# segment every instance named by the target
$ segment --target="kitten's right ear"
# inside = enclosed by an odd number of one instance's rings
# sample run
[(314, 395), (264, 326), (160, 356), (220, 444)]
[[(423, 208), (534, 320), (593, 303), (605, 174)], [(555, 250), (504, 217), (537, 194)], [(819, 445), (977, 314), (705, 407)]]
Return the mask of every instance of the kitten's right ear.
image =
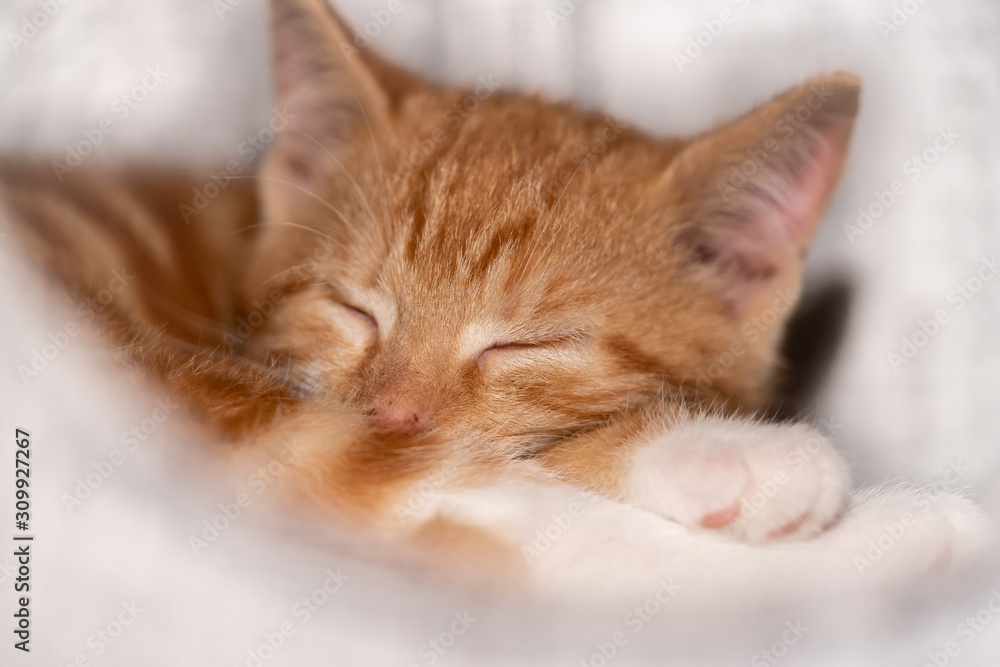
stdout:
[(278, 106), (291, 127), (284, 128), (271, 151), (265, 169), (268, 179), (291, 182), (306, 188), (319, 170), (329, 167), (330, 154), (351, 141), (354, 134), (367, 131), (368, 124), (374, 124), (385, 115), (390, 100), (375, 74), (351, 41), (349, 30), (325, 0), (271, 0), (272, 63)]
[(732, 316), (748, 320), (772, 305), (776, 294), (788, 287), (798, 292), (803, 254), (841, 174), (859, 105), (860, 80), (845, 72), (814, 78), (726, 125), (694, 139), (677, 155), (667, 175), (668, 189), (688, 227), (685, 236), (697, 266), (708, 271), (708, 281), (716, 285)]

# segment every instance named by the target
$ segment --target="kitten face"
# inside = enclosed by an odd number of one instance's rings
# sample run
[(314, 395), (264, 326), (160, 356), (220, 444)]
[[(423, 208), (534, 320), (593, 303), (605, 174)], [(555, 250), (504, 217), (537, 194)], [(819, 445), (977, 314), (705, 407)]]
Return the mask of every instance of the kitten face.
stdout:
[[(653, 140), (609, 119), (527, 96), (498, 93), (486, 96), (427, 85), (367, 54), (345, 54), (344, 30), (322, 2), (277, 2), (274, 18), (279, 95), (295, 117), (296, 129), (280, 137), (261, 174), (265, 227), (249, 277), (250, 290), (281, 287), (287, 298), (256, 333), (252, 347), (263, 354), (291, 358), (323, 388), (344, 397), (380, 429), (407, 435), (426, 432), (477, 438), (507, 452), (522, 454), (653, 401), (701, 400), (755, 408), (767, 397), (782, 321), (748, 329), (754, 318), (784, 299), (786, 312), (797, 288), (802, 250), (838, 175), (857, 102), (857, 83), (845, 75), (830, 77), (794, 91), (721, 130), (689, 142)], [(729, 182), (731, 168), (785, 138), (738, 187)], [(783, 137), (782, 115), (819, 100), (809, 119)]]
[[(434, 131), (386, 128), (385, 133), (406, 133), (379, 142), (382, 180), (392, 185), (381, 194), (379, 166), (359, 155), (347, 167), (361, 190), (354, 191), (334, 162), (314, 175), (322, 200), (305, 201), (278, 217), (316, 230), (330, 239), (298, 227), (275, 225), (269, 244), (300, 249), (256, 274), (273, 276), (304, 259), (326, 240), (332, 254), (291, 275), (287, 302), (261, 338), (319, 369), (321, 382), (348, 396), (380, 426), (405, 432), (428, 430), (509, 439), (506, 445), (530, 447), (600, 422), (616, 412), (693, 383), (703, 350), (725, 345), (701, 333), (734, 328), (719, 302), (699, 282), (701, 268), (676, 234), (678, 214), (650, 195), (671, 154), (625, 130), (601, 153), (580, 164), (573, 181), (552, 195), (544, 189), (572, 164), (581, 144), (594, 144), (609, 127), (608, 121), (547, 107), (533, 99), (506, 97), (489, 101), (430, 163), (409, 175), (403, 152), (385, 148)], [(531, 124), (537, 133), (496, 134), (496, 122)], [(437, 116), (404, 109), (403, 115)]]

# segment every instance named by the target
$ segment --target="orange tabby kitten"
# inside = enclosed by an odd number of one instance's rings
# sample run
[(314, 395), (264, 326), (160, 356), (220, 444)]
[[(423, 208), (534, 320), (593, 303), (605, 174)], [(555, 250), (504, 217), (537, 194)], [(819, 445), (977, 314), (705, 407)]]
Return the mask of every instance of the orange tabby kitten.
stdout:
[[(816, 78), (715, 131), (689, 140), (653, 138), (607, 118), (525, 94), (455, 89), (431, 84), (353, 45), (345, 27), (323, 0), (272, 0), (276, 104), (293, 126), (279, 133), (255, 180), (231, 180), (207, 206), (193, 211), (192, 194), (204, 175), (82, 168), (57, 178), (49, 166), (7, 160), (0, 168), (3, 196), (18, 222), (25, 247), (79, 299), (95, 298), (121, 268), (135, 280), (110, 301), (98, 303), (94, 318), (124, 362), (165, 383), (240, 456), (279, 456), (295, 441), (290, 489), (369, 525), (404, 529), (432, 542), (459, 529), (430, 508), (415, 522), (399, 523), (399, 510), (413, 484), (431, 478), (456, 488), (505, 478), (574, 485), (697, 529), (721, 530), (747, 541), (813, 536), (836, 519), (848, 496), (847, 468), (820, 433), (809, 426), (761, 423), (779, 370), (777, 347), (800, 286), (804, 251), (840, 175), (858, 106), (859, 82), (847, 73)], [(768, 481), (777, 491), (760, 508), (746, 501)]]

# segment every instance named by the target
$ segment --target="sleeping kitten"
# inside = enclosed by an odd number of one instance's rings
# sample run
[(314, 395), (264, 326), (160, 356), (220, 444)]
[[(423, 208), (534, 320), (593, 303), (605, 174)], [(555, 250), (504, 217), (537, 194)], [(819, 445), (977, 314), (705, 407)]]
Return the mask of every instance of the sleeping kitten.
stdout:
[[(246, 275), (251, 299), (277, 287), (286, 298), (248, 342), (248, 354), (263, 359), (287, 358), (312, 372), (316, 386), (341, 397), (376, 429), (400, 438), (432, 437), (435, 443), (399, 452), (359, 450), (381, 464), (435, 467), (448, 443), (466, 442), (492, 459), (526, 458), (559, 478), (695, 527), (719, 528), (755, 542), (786, 535), (811, 536), (835, 519), (848, 494), (846, 467), (818, 432), (804, 426), (760, 425), (754, 417), (766, 404), (774, 382), (783, 323), (798, 293), (803, 252), (840, 174), (858, 103), (859, 83), (844, 73), (815, 79), (716, 131), (690, 141), (653, 139), (600, 116), (529, 96), (495, 93), (470, 105), (468, 92), (435, 87), (353, 46), (344, 27), (321, 1), (274, 3), (275, 70), (280, 108), (295, 117), (295, 130), (281, 134), (262, 169), (260, 188), (264, 225)], [(751, 516), (740, 517), (743, 500), (776, 475), (784, 479), (779, 493)], [(455, 109), (470, 109), (460, 123), (452, 122)]]
[(273, 0), (272, 19), (277, 106), (292, 125), (278, 134), (255, 181), (232, 179), (205, 208), (192, 210), (192, 192), (205, 184), (197, 174), (80, 168), (69, 176), (13, 160), (0, 165), (0, 192), (19, 222), (23, 246), (81, 302), (99, 296), (116, 269), (134, 277), (134, 283), (91, 310), (121, 360), (165, 384), (241, 458), (280, 457), (297, 472), (282, 479), (291, 491), (367, 525), (405, 532), (423, 543), (469, 541), (493, 548), (500, 537), (422, 504), (417, 512), (406, 500), (418, 481), (458, 489), (519, 480), (577, 487), (699, 530), (720, 531), (747, 542), (811, 538), (838, 520), (850, 490), (846, 466), (818, 429), (804, 425), (763, 422), (780, 367), (777, 350), (800, 287), (804, 251), (840, 175), (858, 106), (859, 81), (846, 73), (816, 78), (710, 133), (686, 140), (652, 138), (615, 120), (524, 94), (461, 90), (431, 84), (354, 45), (345, 26), (323, 0)]

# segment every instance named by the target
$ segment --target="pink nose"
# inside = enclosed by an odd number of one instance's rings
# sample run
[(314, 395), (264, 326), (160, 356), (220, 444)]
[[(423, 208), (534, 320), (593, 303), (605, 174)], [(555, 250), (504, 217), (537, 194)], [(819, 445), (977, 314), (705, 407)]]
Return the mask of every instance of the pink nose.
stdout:
[(400, 396), (382, 396), (376, 399), (369, 414), (372, 423), (383, 430), (410, 435), (414, 435), (428, 430), (431, 425), (430, 409), (421, 401), (414, 396)]

